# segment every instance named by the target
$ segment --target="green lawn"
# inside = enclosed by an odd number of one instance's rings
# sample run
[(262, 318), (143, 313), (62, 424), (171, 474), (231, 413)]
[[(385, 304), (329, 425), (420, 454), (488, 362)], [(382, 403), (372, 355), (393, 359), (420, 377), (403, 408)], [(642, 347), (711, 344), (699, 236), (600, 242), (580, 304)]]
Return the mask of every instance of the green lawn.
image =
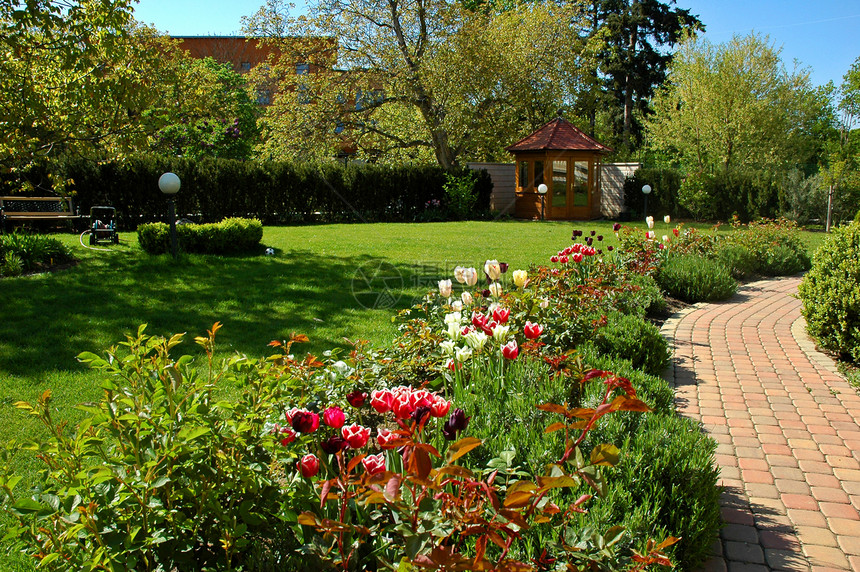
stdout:
[[(263, 244), (276, 250), (275, 256), (254, 255), (230, 257), (183, 255), (175, 261), (169, 256), (150, 256), (139, 251), (134, 234), (122, 233), (120, 246), (109, 246), (107, 252), (82, 248), (76, 235), (57, 235), (72, 248), (80, 263), (66, 270), (40, 275), (0, 279), (0, 439), (23, 438), (41, 430), (12, 406), (16, 400), (32, 400), (48, 387), (54, 391), (57, 419), (75, 420), (77, 404), (98, 399), (100, 394), (98, 377), (76, 361), (75, 356), (84, 351), (100, 353), (146, 322), (151, 334), (189, 333), (185, 351), (196, 353), (190, 338), (202, 334), (217, 320), (225, 325), (219, 336), (221, 356), (235, 351), (254, 356), (268, 355), (267, 343), (295, 332), (308, 334), (312, 342), (298, 349), (317, 353), (345, 345), (344, 338), (383, 343), (395, 334), (391, 319), (397, 309), (408, 307), (442, 278), (451, 278), (454, 265), (481, 267), (488, 257), (509, 263), (512, 270), (548, 261), (549, 256), (570, 243), (571, 231), (576, 228), (605, 235), (604, 245), (616, 243), (611, 223), (510, 222), (334, 225), (265, 228)], [(803, 233), (811, 250), (822, 242), (824, 233)], [(20, 461), (18, 467), (30, 477), (35, 463)], [(655, 230), (658, 236), (669, 233), (670, 226), (658, 221)]]

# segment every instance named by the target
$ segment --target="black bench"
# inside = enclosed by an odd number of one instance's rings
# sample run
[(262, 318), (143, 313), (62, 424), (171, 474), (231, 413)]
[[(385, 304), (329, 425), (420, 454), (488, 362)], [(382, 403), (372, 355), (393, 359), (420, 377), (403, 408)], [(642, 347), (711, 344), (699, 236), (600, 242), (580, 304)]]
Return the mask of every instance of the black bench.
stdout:
[(17, 221), (71, 221), (74, 226), (83, 217), (74, 210), (71, 197), (39, 197), (1, 196), (0, 201), (0, 220), (3, 232), (6, 232), (7, 226), (12, 225)]

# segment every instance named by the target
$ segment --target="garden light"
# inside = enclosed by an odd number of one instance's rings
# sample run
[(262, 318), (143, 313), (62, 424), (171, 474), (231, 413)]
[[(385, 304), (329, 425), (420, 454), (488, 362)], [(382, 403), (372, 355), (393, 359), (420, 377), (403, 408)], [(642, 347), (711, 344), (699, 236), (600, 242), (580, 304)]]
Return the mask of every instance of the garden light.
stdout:
[(159, 190), (169, 197), (169, 212), (171, 244), (171, 252), (174, 259), (177, 257), (177, 244), (175, 220), (175, 208), (174, 195), (179, 191), (181, 183), (179, 177), (170, 171), (161, 175), (158, 182)]
[(538, 187), (538, 192), (541, 197), (541, 219), (543, 222), (544, 218), (544, 214), (545, 197), (548, 191), (548, 186), (542, 183)]
[(647, 212), (648, 196), (651, 192), (653, 188), (649, 185), (647, 184), (642, 187), (642, 192), (644, 195), (644, 214), (647, 219)]

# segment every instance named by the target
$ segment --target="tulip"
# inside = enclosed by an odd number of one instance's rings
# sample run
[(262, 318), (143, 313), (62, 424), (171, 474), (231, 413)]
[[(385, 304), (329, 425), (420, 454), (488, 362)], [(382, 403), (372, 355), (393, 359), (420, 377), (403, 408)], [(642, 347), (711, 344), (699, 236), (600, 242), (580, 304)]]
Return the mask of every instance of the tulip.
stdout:
[(441, 418), (448, 414), (451, 404), (451, 403), (440, 396), (436, 396), (436, 397), (431, 406), (431, 413), (433, 417)]
[(338, 407), (334, 406), (326, 409), (323, 414), (323, 420), (326, 425), (335, 429), (341, 428), (345, 422), (345, 413)]
[(310, 433), (316, 431), (319, 426), (319, 418), (318, 414), (304, 410), (300, 410), (293, 415), (291, 425), (295, 431), (303, 433)]
[(444, 298), (449, 298), (452, 293), (452, 284), (451, 280), (439, 280), (438, 284), (440, 295)]
[(440, 343), (440, 347), (444, 355), (454, 355), (455, 349), (455, 341), (447, 340)]
[(431, 415), (431, 408), (428, 406), (420, 406), (415, 408), (411, 418), (416, 424), (423, 427)]
[(503, 293), (503, 289), (500, 283), (495, 282), (489, 286), (489, 291), (491, 296), (498, 297)]
[(524, 334), (527, 339), (537, 339), (543, 332), (543, 327), (538, 324), (534, 324), (528, 320), (525, 325), (523, 330)]
[(595, 230), (591, 230), (590, 232), (590, 236), (592, 236), (592, 237), (596, 235), (596, 231)]
[(329, 454), (335, 454), (346, 449), (348, 443), (341, 436), (333, 435), (320, 444), (323, 451)]
[(665, 215), (664, 218), (664, 223), (669, 224), (671, 223), (671, 219), (670, 215)]
[(603, 235), (597, 235), (597, 237), (596, 237), (599, 242), (602, 241), (603, 241), (604, 238)]
[(563, 255), (558, 258), (558, 262), (562, 263), (560, 264), (565, 264), (569, 262), (569, 258), (567, 255)]
[(513, 340), (501, 348), (503, 357), (507, 359), (512, 360), (516, 359), (518, 355), (518, 347), (516, 342), (517, 341)]
[(553, 263), (555, 263), (559, 262), (559, 257), (558, 255), (554, 255), (550, 257), (550, 261)]
[(464, 269), (463, 274), (465, 281), (468, 286), (474, 286), (477, 282), (478, 278), (478, 274), (476, 269), (471, 267)]
[(297, 434), (293, 431), (287, 427), (282, 427), (279, 431), (279, 435), (281, 438), (280, 442), (282, 446), (286, 446), (296, 440)]
[(513, 281), (515, 285), (519, 288), (524, 288), (527, 281), (528, 275), (527, 271), (523, 270), (515, 270), (512, 274)]
[(464, 326), (460, 332), (459, 332), (461, 336), (465, 336), (474, 330), (470, 327), (468, 326)]
[(612, 228), (614, 232), (618, 232), (621, 228), (622, 225), (619, 223), (615, 223)]
[(501, 324), (505, 324), (508, 322), (510, 315), (510, 310), (502, 307), (496, 307), (492, 313), (493, 319), (497, 322)]
[(346, 398), (350, 405), (356, 408), (363, 406), (368, 396), (367, 393), (363, 392), (359, 390), (360, 391), (355, 391), (347, 395)]
[(368, 475), (373, 475), (385, 471), (385, 458), (383, 452), (376, 455), (369, 455), (363, 458), (361, 462), (365, 469)]
[(580, 230), (574, 230), (572, 234), (572, 236), (574, 239), (583, 235), (583, 232)]
[(649, 229), (652, 229), (654, 226), (654, 220), (652, 216), (649, 216), (645, 218), (646, 222), (646, 223)]
[(506, 263), (502, 262), (499, 263), (500, 272), (504, 274), (505, 273), (508, 271), (509, 267), (510, 266)]
[(469, 306), (473, 303), (473, 299), (472, 295), (468, 292), (464, 291), (461, 295), (462, 304), (465, 306)]
[(472, 354), (472, 350), (469, 348), (459, 348), (456, 353), (455, 356), (456, 361), (463, 362), (470, 358)]
[(351, 448), (356, 449), (360, 448), (366, 445), (369, 439), (370, 433), (370, 429), (354, 423), (353, 425), (342, 427), (341, 434)]
[(487, 260), (484, 266), (484, 271), (490, 280), (497, 280), (500, 276), (502, 271), (499, 262), (496, 260)]
[(377, 441), (380, 447), (384, 449), (393, 447), (392, 442), (393, 441), (398, 438), (396, 434), (387, 429), (383, 428), (378, 428)]
[(385, 413), (391, 410), (394, 398), (393, 392), (387, 390), (372, 391), (371, 402), (371, 407), (379, 413)]
[(421, 389), (423, 390), (418, 390), (412, 391), (408, 393), (410, 400), (414, 407), (429, 407), (435, 398), (429, 391)]
[(610, 244), (607, 248), (608, 253), (609, 252), (612, 252), (614, 249), (615, 248), (611, 245)]
[(458, 266), (454, 268), (454, 276), (458, 283), (463, 284), (465, 281), (464, 271), (466, 270), (465, 268)]
[(545, 298), (542, 298), (539, 303), (539, 307), (542, 309), (547, 309), (549, 306), (549, 300)]
[(462, 315), (460, 312), (456, 311), (445, 315), (444, 320), (445, 324), (456, 324), (458, 327), (462, 319)]
[(573, 261), (576, 263), (581, 263), (583, 259), (583, 254), (581, 253), (577, 253), (572, 256)]
[(502, 342), (507, 339), (508, 334), (510, 329), (509, 326), (504, 326), (500, 325), (493, 329), (493, 333), (492, 335), (493, 339), (497, 341)]
[(454, 311), (458, 313), (462, 311), (463, 307), (463, 303), (459, 300), (455, 300), (455, 301), (451, 303), (451, 306)]
[[(488, 339), (488, 335), (484, 332), (472, 331), (464, 337), (465, 342), (472, 348), (477, 350), (482, 348), (486, 343)], [(465, 361), (463, 360), (458, 358), (459, 361)]]
[(680, 233), (678, 228), (674, 228), (672, 231), (675, 237), (678, 237)]
[(402, 393), (395, 396), (392, 405), (392, 411), (397, 419), (408, 419), (414, 412), (415, 408), (408, 394)]
[(306, 478), (310, 478), (316, 476), (319, 470), (319, 460), (314, 454), (307, 454), (298, 462), (298, 468), (302, 476)]
[(456, 408), (451, 414), (449, 418), (443, 426), (443, 435), (447, 441), (456, 439), (457, 434), (465, 430), (471, 417), (467, 417), (462, 409)]
[(668, 235), (662, 235), (662, 241), (665, 242), (669, 240), (669, 239)]

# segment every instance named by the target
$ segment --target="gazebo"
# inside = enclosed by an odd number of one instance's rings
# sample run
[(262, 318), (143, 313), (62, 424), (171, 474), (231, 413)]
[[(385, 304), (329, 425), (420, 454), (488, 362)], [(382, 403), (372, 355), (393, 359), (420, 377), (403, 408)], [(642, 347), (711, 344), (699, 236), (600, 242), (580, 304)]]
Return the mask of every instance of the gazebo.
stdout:
[(600, 185), (599, 179), (601, 156), (614, 151), (590, 137), (563, 118), (558, 117), (506, 149), (514, 155), (516, 167), (516, 194), (515, 217), (535, 219), (542, 217), (542, 198), (538, 191), (540, 184), (546, 184), (547, 188), (543, 212), (546, 219), (559, 220), (586, 220), (600, 217)]

